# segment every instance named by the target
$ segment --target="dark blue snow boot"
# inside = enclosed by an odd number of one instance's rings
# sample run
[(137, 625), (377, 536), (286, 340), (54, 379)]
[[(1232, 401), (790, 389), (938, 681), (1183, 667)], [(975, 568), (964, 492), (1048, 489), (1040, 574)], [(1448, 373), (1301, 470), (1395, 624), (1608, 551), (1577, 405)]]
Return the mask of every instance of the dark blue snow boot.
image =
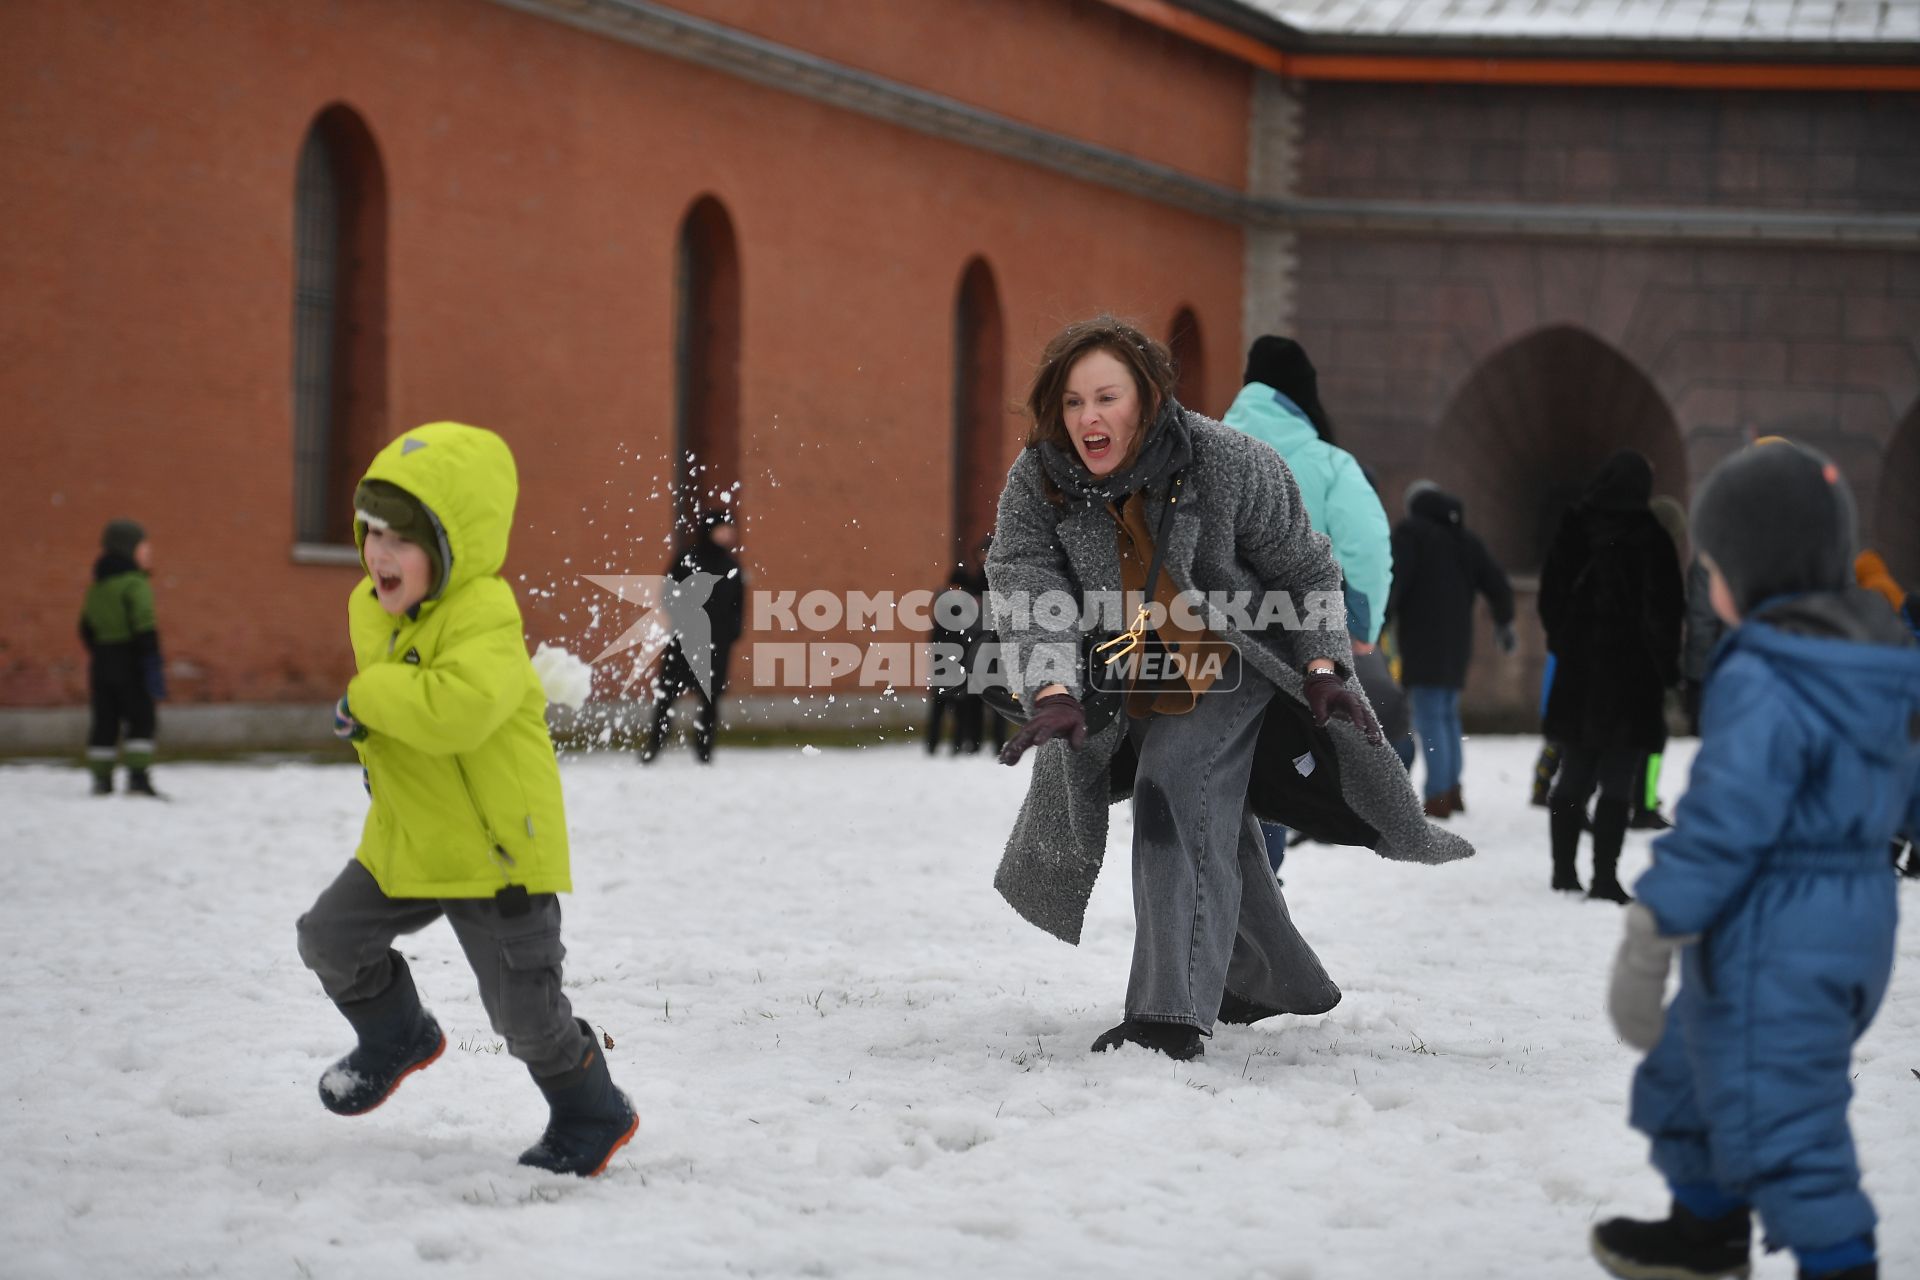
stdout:
[(594, 1040), (591, 1027), (583, 1020), (577, 1020), (589, 1043), (581, 1065), (555, 1076), (534, 1079), (550, 1104), (550, 1119), (540, 1140), (520, 1155), (518, 1163), (556, 1173), (592, 1177), (601, 1173), (615, 1153), (636, 1133), (640, 1119), (624, 1094), (613, 1085), (605, 1059)]
[(389, 952), (393, 977), (385, 992), (368, 999), (335, 1004), (358, 1033), (359, 1045), (321, 1075), (319, 1095), (326, 1108), (338, 1115), (362, 1115), (378, 1107), (390, 1096), (406, 1076), (434, 1062), (445, 1050), (446, 1040), (436, 1021), (423, 1010), (406, 962), (398, 952)]

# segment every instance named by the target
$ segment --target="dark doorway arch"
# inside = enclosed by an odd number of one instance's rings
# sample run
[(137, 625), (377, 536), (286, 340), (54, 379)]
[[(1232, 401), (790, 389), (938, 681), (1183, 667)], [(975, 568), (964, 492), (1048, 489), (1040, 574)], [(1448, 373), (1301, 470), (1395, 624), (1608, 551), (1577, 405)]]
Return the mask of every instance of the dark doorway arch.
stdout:
[(1169, 327), (1168, 345), (1174, 360), (1177, 379), (1175, 397), (1183, 406), (1204, 413), (1208, 411), (1206, 403), (1206, 375), (1204, 341), (1198, 317), (1191, 307), (1182, 306), (1175, 313)]
[(1677, 423), (1657, 388), (1628, 358), (1584, 330), (1556, 325), (1517, 340), (1482, 361), (1453, 399), (1428, 443), (1425, 475), (1464, 500), (1468, 523), (1486, 542), (1498, 562), (1511, 572), (1537, 573), (1563, 512), (1581, 495), (1602, 463), (1618, 449), (1633, 448), (1653, 462), (1656, 492), (1687, 501), (1688, 485), (1685, 450)]
[(741, 270), (734, 226), (724, 206), (713, 196), (702, 196), (693, 203), (682, 222), (677, 241), (675, 351), (676, 370), (674, 488), (676, 522), (682, 532), (695, 529), (700, 511), (734, 500), (740, 478), (739, 437), (739, 377), (741, 342)]
[(991, 533), (1005, 470), (1003, 450), (1004, 404), (1004, 330), (995, 277), (985, 260), (976, 256), (966, 264), (957, 290), (954, 317), (954, 478), (952, 532), (956, 561), (970, 563), (979, 544)]
[(1880, 552), (1895, 579), (1910, 591), (1920, 590), (1920, 402), (1916, 402), (1895, 432), (1889, 444), (1876, 493), (1873, 522), (1865, 544)]
[(352, 543), (352, 488), (386, 435), (387, 191), (378, 146), (362, 118), (350, 107), (336, 103), (320, 112), (307, 131), (298, 157), (295, 187), (292, 402), (294, 435), (294, 521), (296, 542), (317, 544)]

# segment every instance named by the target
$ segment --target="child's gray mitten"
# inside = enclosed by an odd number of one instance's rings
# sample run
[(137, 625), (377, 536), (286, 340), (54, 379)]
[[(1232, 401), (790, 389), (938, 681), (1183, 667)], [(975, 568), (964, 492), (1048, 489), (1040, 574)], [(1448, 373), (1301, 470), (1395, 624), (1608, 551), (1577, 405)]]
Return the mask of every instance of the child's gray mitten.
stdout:
[(1624, 934), (1614, 961), (1608, 999), (1608, 1011), (1614, 1027), (1626, 1044), (1644, 1052), (1653, 1049), (1663, 1030), (1666, 981), (1675, 951), (1695, 939), (1663, 937), (1654, 914), (1643, 903), (1635, 902), (1626, 908)]

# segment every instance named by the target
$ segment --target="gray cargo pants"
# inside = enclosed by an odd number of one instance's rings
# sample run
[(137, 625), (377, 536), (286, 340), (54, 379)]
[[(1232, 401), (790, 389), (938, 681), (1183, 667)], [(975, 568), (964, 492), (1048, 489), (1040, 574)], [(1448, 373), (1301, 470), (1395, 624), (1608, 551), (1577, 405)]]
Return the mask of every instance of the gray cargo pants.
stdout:
[(1225, 990), (1265, 1008), (1292, 1013), (1321, 1013), (1337, 1004), (1340, 993), (1295, 927), (1268, 861), (1261, 831), (1247, 798), (1262, 715), (1276, 687), (1236, 654), (1188, 714), (1131, 720), (1128, 728), (1139, 759), (1134, 787), (1133, 882), (1137, 932), (1125, 1008), (1128, 1020), (1180, 1023), (1211, 1031)]
[(579, 1066), (588, 1046), (561, 988), (561, 965), (566, 951), (560, 939), (561, 914), (557, 894), (530, 895), (526, 914), (503, 917), (494, 899), (407, 899), (387, 897), (364, 866), (352, 860), (297, 923), (298, 951), (332, 1000), (342, 1004), (382, 994), (395, 976), (388, 952), (396, 936), (417, 932), (444, 915), (453, 929), (474, 973), (493, 1031), (505, 1040), (508, 1050), (538, 1077), (554, 1076)]

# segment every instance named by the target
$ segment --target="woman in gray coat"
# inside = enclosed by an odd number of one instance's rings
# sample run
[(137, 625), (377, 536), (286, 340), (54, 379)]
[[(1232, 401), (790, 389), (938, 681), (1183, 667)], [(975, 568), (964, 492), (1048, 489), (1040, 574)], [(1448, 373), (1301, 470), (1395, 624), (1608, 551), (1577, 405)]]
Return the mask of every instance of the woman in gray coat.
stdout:
[[(1027, 720), (1001, 757), (1009, 765), (1037, 747), (1030, 785), (995, 882), (1023, 917), (1074, 944), (1106, 845), (1108, 805), (1132, 795), (1136, 940), (1123, 1022), (1095, 1040), (1096, 1052), (1132, 1042), (1182, 1059), (1198, 1055), (1215, 1022), (1248, 1023), (1278, 1013), (1323, 1013), (1340, 994), (1294, 926), (1266, 861), (1258, 816), (1403, 860), (1438, 863), (1471, 854), (1470, 845), (1426, 822), (1400, 762), (1382, 736), (1352, 671), (1340, 577), (1325, 536), (1314, 533), (1287, 465), (1265, 445), (1177, 405), (1169, 353), (1126, 323), (1105, 316), (1068, 327), (1047, 346), (1027, 401), (1033, 428), (1003, 492), (987, 569), (1008, 682)], [(1149, 669), (1125, 664), (1157, 657), (1163, 679), (1148, 682)]]

